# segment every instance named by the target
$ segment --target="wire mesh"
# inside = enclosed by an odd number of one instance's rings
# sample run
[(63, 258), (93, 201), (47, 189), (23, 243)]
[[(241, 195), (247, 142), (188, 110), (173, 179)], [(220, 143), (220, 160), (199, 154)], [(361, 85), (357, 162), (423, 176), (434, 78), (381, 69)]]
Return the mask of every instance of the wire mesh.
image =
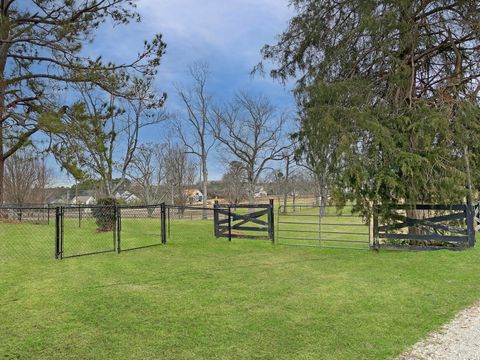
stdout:
[(120, 225), (118, 229), (119, 245), (119, 252), (124, 251), (143, 248), (160, 245), (162, 244), (162, 209), (161, 205), (153, 205), (149, 206), (123, 206), (118, 208), (118, 220)]
[(167, 205), (166, 210), (167, 224), (166, 229), (168, 242), (176, 243), (181, 242), (203, 242), (210, 239), (215, 239), (215, 231), (214, 222), (215, 210), (211, 208), (184, 207), (180, 206)]
[(106, 206), (86, 206), (68, 207), (62, 208), (62, 250), (63, 258), (86, 255), (108, 252), (112, 252), (116, 250), (116, 206), (104, 205)]
[(53, 259), (55, 255), (55, 209), (48, 207), (6, 207), (4, 206), (0, 208), (0, 262), (11, 261), (37, 261)]

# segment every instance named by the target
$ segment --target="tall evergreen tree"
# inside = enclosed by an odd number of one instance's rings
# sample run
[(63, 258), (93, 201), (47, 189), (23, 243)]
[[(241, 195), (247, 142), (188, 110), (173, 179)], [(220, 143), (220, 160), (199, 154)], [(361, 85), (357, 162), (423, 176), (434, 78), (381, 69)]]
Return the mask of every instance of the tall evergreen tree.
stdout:
[(297, 79), (296, 93), (301, 111), (302, 126), (298, 136), (309, 157), (328, 163), (335, 193), (344, 200), (350, 197), (367, 213), (372, 202), (383, 204), (384, 210), (388, 210), (388, 204), (403, 201), (410, 203), (463, 201), (468, 195), (468, 185), (478, 184), (480, 112), (479, 107), (480, 75), (480, 3), (475, 0), (454, 1), (450, 0), (427, 1), (419, 0), (291, 0), (298, 14), (290, 21), (288, 29), (281, 35), (277, 44), (263, 47), (264, 59), (273, 61), (276, 65), (270, 75), (283, 81), (293, 77)]

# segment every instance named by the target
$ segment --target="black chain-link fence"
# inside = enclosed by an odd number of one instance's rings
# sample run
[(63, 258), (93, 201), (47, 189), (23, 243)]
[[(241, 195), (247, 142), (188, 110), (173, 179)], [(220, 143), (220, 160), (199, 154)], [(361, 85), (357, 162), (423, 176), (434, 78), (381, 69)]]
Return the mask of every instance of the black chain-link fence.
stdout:
[(95, 254), (109, 252), (114, 252), (116, 248), (117, 222), (117, 207), (113, 206), (79, 206), (77, 207), (66, 207), (60, 208), (61, 222), (59, 238), (57, 240), (60, 244), (60, 257), (64, 258), (78, 256)]
[(45, 260), (54, 258), (55, 254), (54, 242), (56, 230), (55, 217), (55, 209), (48, 207), (5, 207), (0, 207), (0, 263), (4, 262), (24, 260), (31, 261)]
[[(200, 244), (205, 241), (217, 238), (255, 238), (259, 237), (273, 239), (273, 227), (267, 227), (267, 219), (273, 226), (272, 219), (268, 220), (266, 204), (261, 209), (261, 216), (246, 209), (240, 209), (226, 205), (208, 208), (159, 204), (160, 205), (136, 206), (103, 205), (87, 206), (88, 205), (31, 208), (9, 207), (0, 208), (0, 261), (41, 260), (56, 258), (60, 259), (81, 256), (112, 252), (112, 253), (157, 246), (168, 242), (177, 243), (184, 242)], [(263, 234), (251, 231), (261, 229)], [(257, 227), (253, 229), (251, 223)]]
[(203, 242), (215, 238), (214, 220), (215, 212), (214, 208), (204, 208), (183, 206), (176, 206), (168, 205), (166, 207), (167, 229), (167, 238), (168, 242), (176, 243), (184, 241), (189, 242)]
[(117, 231), (118, 241), (118, 251), (125, 251), (161, 245), (164, 241), (162, 237), (163, 230), (165, 220), (163, 216), (164, 212), (164, 205), (152, 205), (150, 206), (123, 206), (118, 208), (118, 227)]

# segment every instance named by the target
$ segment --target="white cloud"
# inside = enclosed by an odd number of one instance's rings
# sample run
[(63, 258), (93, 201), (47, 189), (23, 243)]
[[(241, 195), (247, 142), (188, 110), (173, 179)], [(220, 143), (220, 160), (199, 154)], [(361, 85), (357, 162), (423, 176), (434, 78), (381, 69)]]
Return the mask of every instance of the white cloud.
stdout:
[[(186, 40), (192, 44), (206, 44), (221, 48), (230, 48), (239, 43), (245, 43), (246, 38), (252, 35), (257, 39), (265, 35), (281, 31), (291, 15), (291, 11), (288, 7), (286, 0), (208, 0), (204, 1), (192, 0), (144, 0), (139, 3), (139, 11), (143, 16), (144, 22), (150, 29)], [(282, 27), (278, 28), (279, 23)]]

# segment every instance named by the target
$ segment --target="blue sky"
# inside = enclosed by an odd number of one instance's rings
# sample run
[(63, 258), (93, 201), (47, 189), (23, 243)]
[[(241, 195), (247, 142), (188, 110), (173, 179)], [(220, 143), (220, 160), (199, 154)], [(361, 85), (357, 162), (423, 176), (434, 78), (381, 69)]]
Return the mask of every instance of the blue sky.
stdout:
[[(210, 66), (210, 77), (209, 92), (220, 101), (228, 100), (236, 91), (243, 90), (263, 93), (282, 109), (294, 110), (294, 104), (289, 85), (285, 87), (268, 77), (256, 76), (252, 78), (249, 71), (261, 60), (260, 49), (266, 43), (274, 43), (275, 37), (285, 29), (293, 13), (286, 0), (138, 0), (138, 10), (142, 17), (142, 22), (113, 28), (107, 24), (102, 27), (94, 42), (86, 47), (85, 51), (92, 56), (102, 55), (105, 60), (112, 60), (116, 62), (125, 62), (133, 58), (142, 47), (143, 41), (151, 39), (155, 33), (162, 33), (167, 46), (167, 51), (160, 66), (156, 85), (159, 91), (165, 91), (168, 95), (166, 107), (168, 111), (178, 111), (179, 102), (174, 90), (174, 84), (188, 84), (187, 66), (193, 62), (198, 61), (207, 62)], [(166, 134), (165, 125), (150, 128), (142, 133), (141, 142), (162, 142)], [(213, 156), (209, 164), (209, 171), (212, 179), (219, 179), (224, 169)], [(64, 183), (69, 181), (59, 179), (58, 183)]]

